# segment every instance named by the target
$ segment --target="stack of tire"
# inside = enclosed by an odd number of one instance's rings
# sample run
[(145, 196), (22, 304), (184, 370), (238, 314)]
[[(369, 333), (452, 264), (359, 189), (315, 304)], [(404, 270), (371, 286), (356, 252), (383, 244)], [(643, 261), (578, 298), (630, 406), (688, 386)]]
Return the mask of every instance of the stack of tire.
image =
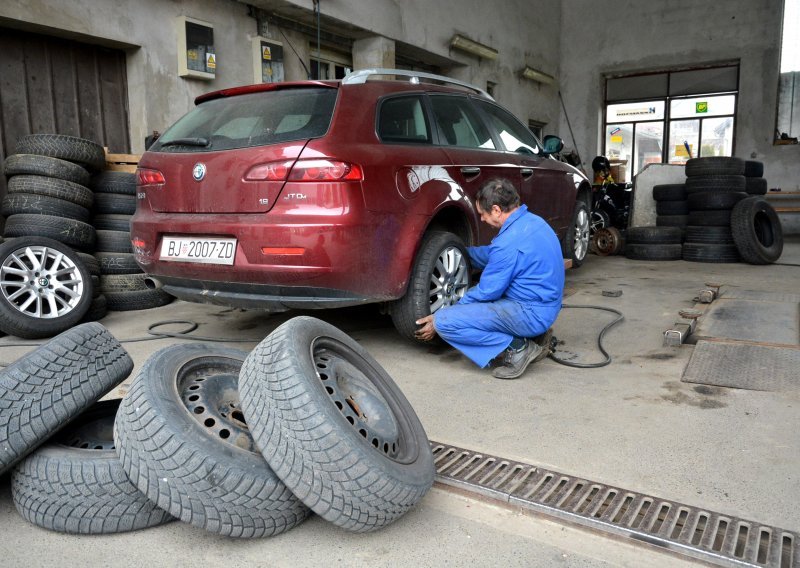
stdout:
[(721, 263), (738, 262), (740, 257), (731, 230), (731, 213), (735, 205), (748, 196), (746, 192), (745, 161), (739, 158), (714, 156), (689, 159), (685, 165), (687, 199), (689, 207), (689, 219), (683, 251), (683, 258), (688, 261)]
[(0, 269), (3, 275), (0, 291), (0, 329), (9, 334), (26, 338), (51, 337), (82, 321), (97, 319), (103, 315), (97, 311), (99, 266), (91, 253), (95, 244), (96, 234), (89, 220), (89, 212), (93, 202), (93, 192), (87, 187), (91, 171), (97, 171), (105, 165), (105, 154), (102, 146), (90, 141), (65, 135), (33, 134), (20, 138), (13, 154), (6, 159), (4, 172), (8, 179), (8, 191), (2, 203), (2, 213), (6, 217), (3, 236), (6, 241), (0, 247)]
[[(682, 183), (680, 184), (667, 184), (655, 185), (653, 188), (653, 197), (656, 202), (656, 226), (663, 227), (675, 227), (679, 228), (683, 239), (688, 221), (689, 208), (688, 207), (686, 185)], [(674, 234), (674, 231), (668, 231), (668, 233)]]
[[(328, 323), (309, 317), (296, 317), (282, 324), (251, 352), (198, 344), (169, 346), (157, 352), (144, 363), (123, 401), (97, 401), (126, 378), (134, 366), (131, 358), (101, 324), (89, 323), (69, 330), (0, 372), (0, 423), (0, 475), (12, 470), (12, 496), (16, 509), (28, 521), (45, 529), (74, 534), (108, 534), (140, 529), (179, 519), (216, 535), (240, 538), (260, 538), (280, 534), (302, 523), (312, 511), (338, 527), (354, 532), (376, 531), (398, 519), (416, 505), (433, 485), (435, 468), (429, 440), (413, 408), (386, 371), (356, 341)], [(358, 381), (340, 380), (354, 372)]]
[(643, 226), (629, 228), (626, 235), (625, 254), (627, 258), (635, 260), (666, 261), (682, 259), (682, 229), (677, 226)]
[(130, 237), (130, 222), (136, 208), (136, 176), (132, 173), (112, 171), (103, 171), (93, 176), (90, 182), (90, 186), (94, 193), (94, 201), (92, 222), (97, 234), (95, 253), (100, 269), (100, 289), (109, 309), (113, 311), (126, 311), (153, 308), (165, 305), (171, 302), (174, 298), (162, 290), (148, 289), (145, 284), (146, 276), (135, 262)]

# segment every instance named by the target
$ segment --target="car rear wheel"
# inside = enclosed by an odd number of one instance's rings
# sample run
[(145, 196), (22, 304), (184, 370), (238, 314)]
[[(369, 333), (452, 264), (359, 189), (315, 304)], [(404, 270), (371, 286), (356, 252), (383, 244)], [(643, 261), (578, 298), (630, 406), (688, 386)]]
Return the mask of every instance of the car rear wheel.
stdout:
[(435, 312), (442, 307), (455, 304), (463, 297), (470, 284), (470, 272), (467, 252), (462, 240), (454, 234), (443, 231), (432, 231), (426, 235), (417, 256), (405, 296), (393, 304), (391, 311), (393, 323), (402, 336), (417, 341), (414, 335), (418, 327), (416, 321)]
[(577, 201), (574, 212), (572, 221), (562, 244), (562, 250), (564, 258), (572, 260), (573, 267), (577, 267), (582, 264), (587, 254), (589, 247), (590, 221), (589, 213), (587, 207), (583, 201)]

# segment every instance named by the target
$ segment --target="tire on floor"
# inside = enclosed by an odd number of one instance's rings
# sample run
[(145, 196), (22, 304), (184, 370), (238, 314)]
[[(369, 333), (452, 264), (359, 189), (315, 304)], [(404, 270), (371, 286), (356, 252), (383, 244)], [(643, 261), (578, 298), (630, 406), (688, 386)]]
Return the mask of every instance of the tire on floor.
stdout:
[(633, 244), (627, 243), (625, 249), (625, 254), (627, 258), (635, 260), (665, 261), (678, 260), (682, 258), (682, 244)]
[(743, 260), (751, 264), (771, 264), (780, 258), (783, 248), (783, 236), (781, 222), (774, 209), (766, 200), (760, 197), (750, 197), (738, 203), (731, 213), (731, 228), (736, 246)]
[(113, 534), (156, 526), (175, 519), (146, 498), (130, 481), (124, 471), (115, 451), (113, 439), (113, 426), (120, 400), (97, 402), (58, 433), (52, 441), (40, 448), (17, 465), (12, 474), (12, 497), (16, 509), (26, 520), (40, 527), (58, 532), (76, 534)]
[(349, 531), (364, 532), (378, 529), (401, 517), (425, 495), (433, 483), (434, 467), (428, 438), (412, 407), (386, 371), (354, 340), (334, 326), (312, 317), (302, 316), (293, 318), (280, 326), (256, 347), (243, 363), (239, 378), (242, 409), (257, 445), (272, 468), (297, 497), (323, 518)]
[(99, 323), (87, 323), (72, 328), (19, 359), (0, 372), (0, 468), (1, 475), (124, 380), (133, 368), (133, 361), (115, 338)]
[(275, 475), (256, 448), (240, 410), (237, 383), (239, 370), (247, 352), (196, 344), (171, 346), (157, 352), (147, 360), (131, 385), (117, 415), (114, 432), (115, 444), (124, 470), (136, 486), (157, 505), (183, 521), (217, 534), (232, 537), (251, 538), (275, 535), (290, 529), (306, 519), (308, 510)]
[(683, 259), (688, 261), (712, 263), (730, 263), (739, 262), (739, 254), (736, 246), (729, 244), (715, 244), (693, 243), (686, 242), (683, 247)]

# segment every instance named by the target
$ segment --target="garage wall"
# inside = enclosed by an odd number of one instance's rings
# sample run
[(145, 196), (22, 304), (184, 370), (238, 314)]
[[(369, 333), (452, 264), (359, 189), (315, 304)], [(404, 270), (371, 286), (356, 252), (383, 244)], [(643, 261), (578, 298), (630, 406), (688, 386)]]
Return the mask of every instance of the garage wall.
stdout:
[[(124, 50), (127, 58), (128, 98), (131, 152), (143, 152), (144, 137), (154, 129), (162, 131), (191, 108), (195, 96), (209, 91), (253, 82), (253, 66), (251, 56), (251, 38), (256, 35), (256, 21), (247, 15), (247, 5), (230, 0), (194, 0), (190, 2), (155, 0), (3, 0), (0, 4), (0, 25), (55, 36), (60, 36)], [(181, 15), (213, 23), (218, 63), (216, 80), (211, 81), (178, 78), (176, 18)]]
[[(529, 119), (548, 124), (545, 133), (555, 133), (558, 127), (559, 107), (557, 87), (543, 85), (520, 77), (519, 72), (526, 64), (553, 76), (558, 76), (561, 3), (557, 0), (510, 0), (490, 2), (483, 0), (460, 0), (456, 2), (434, 2), (430, 0), (369, 0), (343, 0), (331, 1), (321, 0), (321, 13), (349, 25), (354, 25), (378, 35), (409, 44), (461, 64), (445, 70), (447, 75), (485, 88), (487, 80), (496, 83), (495, 98), (525, 121)], [(450, 40), (456, 32), (499, 50), (497, 60), (489, 61), (450, 48)], [(288, 6), (313, 11), (313, 0), (245, 0), (266, 10)]]
[[(594, 0), (564, 0), (561, 32), (561, 87), (570, 121), (576, 136), (578, 149), (588, 169), (592, 158), (601, 148), (604, 75), (678, 67), (696, 64), (736, 60), (740, 61), (739, 103), (736, 132), (736, 156), (764, 161), (769, 187), (781, 187), (785, 190), (800, 190), (800, 146), (773, 146), (776, 112), (780, 49), (781, 0), (729, 0), (725, 2), (695, 2), (688, 0), (674, 0), (670, 2), (634, 2), (623, 0), (609, 0), (602, 3), (602, 10)], [(566, 120), (562, 117), (560, 131), (570, 145)]]

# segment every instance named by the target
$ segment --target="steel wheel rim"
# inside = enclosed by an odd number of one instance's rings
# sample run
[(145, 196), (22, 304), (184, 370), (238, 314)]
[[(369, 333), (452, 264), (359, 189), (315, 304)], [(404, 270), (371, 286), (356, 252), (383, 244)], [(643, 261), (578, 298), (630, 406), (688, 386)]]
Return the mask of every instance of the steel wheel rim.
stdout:
[(574, 245), (574, 250), (575, 258), (579, 259), (583, 259), (588, 249), (589, 239), (589, 229), (590, 225), (589, 221), (589, 217), (585, 209), (581, 208), (577, 213), (574, 228), (575, 232)]
[(466, 292), (468, 285), (468, 274), (466, 258), (461, 250), (455, 246), (448, 246), (441, 251), (431, 272), (429, 282), (429, 292), (430, 312), (433, 313), (443, 307), (455, 304), (461, 299)]
[(178, 375), (177, 388), (180, 398), (189, 414), (211, 437), (244, 450), (254, 453), (258, 452), (243, 413), (240, 408), (238, 390), (238, 374), (242, 362), (219, 358), (200, 358), (185, 366)]
[(28, 246), (16, 250), (4, 258), (0, 270), (0, 290), (5, 301), (17, 311), (27, 316), (39, 319), (52, 319), (64, 316), (73, 311), (84, 296), (86, 284), (80, 270), (69, 256), (62, 252), (47, 246)]
[(106, 451), (115, 449), (113, 437), (113, 429), (115, 417), (115, 412), (109, 412), (104, 414), (99, 413), (86, 419), (69, 430), (68, 434), (62, 434), (60, 443), (69, 447), (80, 449)]
[(374, 369), (357, 353), (339, 341), (326, 337), (316, 339), (312, 346), (312, 354), (318, 378), (329, 398), (353, 430), (358, 433), (363, 440), (376, 451), (390, 459), (402, 463), (406, 461), (411, 447), (405, 440), (410, 434), (409, 427), (402, 413), (395, 412), (394, 400), (367, 374)]

